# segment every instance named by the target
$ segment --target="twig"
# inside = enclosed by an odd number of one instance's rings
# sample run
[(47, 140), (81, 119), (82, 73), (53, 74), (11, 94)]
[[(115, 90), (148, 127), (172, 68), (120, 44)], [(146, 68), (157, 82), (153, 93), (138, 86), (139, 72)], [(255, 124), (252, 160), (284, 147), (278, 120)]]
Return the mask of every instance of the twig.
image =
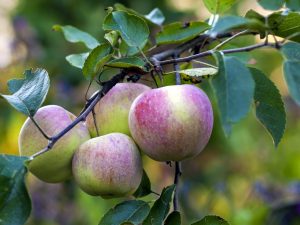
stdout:
[(173, 201), (173, 207), (174, 211), (178, 211), (178, 186), (179, 178), (181, 175), (181, 170), (180, 166), (181, 168), (180, 162), (175, 162), (175, 170), (174, 183), (176, 187), (174, 194)]
[(238, 33), (235, 34), (219, 44), (213, 48), (213, 50), (217, 50), (218, 49), (232, 40), (241, 35), (245, 34), (249, 32), (248, 30), (243, 30), (245, 31), (242, 31)]
[(30, 118), (34, 124), (45, 138), (48, 140), (52, 140), (51, 139), (44, 131), (39, 125), (36, 121), (31, 115)]

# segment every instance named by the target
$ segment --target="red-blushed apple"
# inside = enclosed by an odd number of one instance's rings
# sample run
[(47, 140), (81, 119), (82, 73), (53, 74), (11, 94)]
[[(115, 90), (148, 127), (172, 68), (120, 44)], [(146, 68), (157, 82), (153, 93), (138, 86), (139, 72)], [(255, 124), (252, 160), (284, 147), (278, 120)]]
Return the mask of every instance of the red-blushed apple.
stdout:
[(73, 160), (73, 173), (75, 180), (81, 189), (90, 195), (99, 196), (106, 198), (121, 197), (130, 195), (137, 189), (141, 181), (142, 175), (142, 162), (139, 150), (133, 140), (127, 135), (119, 133), (111, 133), (106, 135), (90, 139), (90, 140), (82, 144), (79, 149), (75, 152)]
[(174, 86), (168, 86), (151, 90), (140, 95), (132, 104), (129, 114), (129, 126), (132, 137), (144, 153), (153, 159), (159, 161), (181, 161), (198, 155), (206, 145), (211, 135), (213, 124), (213, 113), (211, 104), (208, 97), (202, 90), (195, 86), (191, 85), (178, 85)]
[[(54, 183), (65, 181), (72, 176), (72, 158), (75, 151), (82, 143), (90, 139), (89, 133), (84, 123), (79, 123), (59, 140), (55, 144), (53, 148), (47, 152), (35, 158), (29, 163), (28, 168), (34, 175), (45, 182)], [(48, 136), (52, 136), (57, 134), (69, 125), (77, 117), (60, 106), (52, 105), (42, 107), (38, 110), (34, 117), (35, 120)], [(46, 147), (48, 143), (48, 141), (40, 132), (29, 117), (22, 126), (19, 137), (19, 151), (21, 156), (30, 156)]]
[[(142, 84), (134, 83), (118, 83), (97, 103), (94, 109), (96, 116), (95, 116), (99, 133), (99, 135), (102, 135), (114, 132), (118, 132), (126, 134), (130, 136), (128, 124), (128, 115), (130, 107), (135, 98), (145, 91), (151, 90), (151, 88)], [(92, 137), (96, 137), (97, 135), (96, 129), (94, 123), (92, 113), (90, 113), (87, 118), (86, 123)]]

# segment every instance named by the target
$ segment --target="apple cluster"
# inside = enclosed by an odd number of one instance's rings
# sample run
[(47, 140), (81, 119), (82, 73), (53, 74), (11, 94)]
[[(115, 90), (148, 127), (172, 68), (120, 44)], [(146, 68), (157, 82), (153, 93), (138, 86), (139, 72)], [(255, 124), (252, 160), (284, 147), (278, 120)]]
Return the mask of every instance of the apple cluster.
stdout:
[[(192, 85), (184, 85), (170, 86), (154, 89), (139, 83), (118, 83), (95, 105), (95, 119), (91, 112), (85, 121), (78, 124), (58, 141), (51, 150), (35, 158), (29, 163), (28, 168), (35, 176), (46, 182), (55, 183), (64, 181), (73, 177), (80, 188), (88, 194), (107, 198), (127, 196), (132, 194), (138, 187), (141, 181), (143, 172), (142, 161), (140, 151), (157, 161), (181, 161), (198, 155), (206, 145), (211, 135), (213, 124), (213, 113), (210, 101), (205, 93), (197, 87)], [(39, 109), (33, 118), (44, 132), (50, 137), (60, 132), (77, 118), (62, 107), (54, 105), (48, 105)], [(19, 138), (19, 145), (20, 155), (30, 156), (46, 146), (48, 141), (41, 133), (29, 117), (22, 127)]]

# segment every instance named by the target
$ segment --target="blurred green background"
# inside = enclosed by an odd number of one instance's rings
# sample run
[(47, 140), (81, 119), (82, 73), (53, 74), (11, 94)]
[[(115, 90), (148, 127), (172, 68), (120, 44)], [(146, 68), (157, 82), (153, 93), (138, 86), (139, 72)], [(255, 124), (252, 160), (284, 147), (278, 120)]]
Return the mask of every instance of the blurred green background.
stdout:
[[(253, 109), (246, 118), (236, 125), (230, 137), (225, 137), (219, 122), (218, 112), (215, 107), (215, 124), (212, 138), (204, 151), (197, 157), (182, 163), (183, 172), (179, 187), (180, 203), (181, 209), (184, 213), (184, 224), (188, 224), (207, 214), (215, 214), (223, 217), (234, 225), (261, 225), (265, 224), (280, 225), (300, 224), (300, 137), (300, 108), (289, 98), (282, 74), (282, 57), (274, 50), (256, 50), (248, 60), (254, 66), (263, 70), (277, 85), (284, 99), (287, 113), (287, 124), (285, 134), (278, 148), (274, 148), (271, 138), (255, 118)], [(106, 1), (44, 0), (0, 0), (0, 93), (7, 93), (6, 81), (22, 74), (26, 68), (44, 67), (49, 73), (51, 78), (51, 89), (45, 104), (58, 104), (75, 113), (79, 113), (85, 101), (83, 96), (88, 84), (83, 78), (80, 70), (69, 65), (65, 59), (67, 55), (84, 51), (83, 46), (70, 44), (66, 42), (61, 34), (51, 30), (53, 24), (72, 25), (90, 33), (102, 41), (104, 35), (101, 26), (106, 7), (114, 5), (115, 1), (111, 0)], [(62, 225), (97, 224), (104, 213), (122, 199), (108, 200), (88, 196), (78, 189), (71, 181), (64, 184), (46, 184), (29, 175), (28, 184), (33, 203), (33, 213), (27, 225)], [(207, 19), (209, 15), (201, 0), (164, 0), (156, 1), (124, 0), (119, 2), (144, 14), (158, 6), (165, 14), (167, 23), (178, 20), (187, 21), (193, 19)], [(11, 108), (5, 101), (0, 100), (0, 153), (18, 154), (18, 134), (25, 117)], [(144, 156), (144, 165), (153, 185), (153, 190), (160, 192), (163, 187), (172, 183), (174, 169), (163, 163), (155, 162)], [(267, 14), (254, 0), (240, 1), (231, 9), (230, 13), (243, 15), (251, 8)], [(244, 45), (255, 42), (254, 38), (248, 37), (235, 40), (234, 45)], [(214, 99), (205, 82), (203, 86), (214, 104)], [(157, 196), (151, 195), (145, 199), (152, 200)]]

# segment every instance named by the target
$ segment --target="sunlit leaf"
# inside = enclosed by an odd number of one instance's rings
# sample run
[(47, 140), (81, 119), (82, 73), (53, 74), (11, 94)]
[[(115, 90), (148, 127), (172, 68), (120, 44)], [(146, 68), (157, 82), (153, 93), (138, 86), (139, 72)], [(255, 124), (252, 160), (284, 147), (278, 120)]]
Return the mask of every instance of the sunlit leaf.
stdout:
[(206, 7), (212, 14), (221, 14), (230, 9), (236, 2), (236, 0), (203, 0)]
[(30, 214), (31, 210), (31, 202), (24, 182), (24, 178), (27, 172), (24, 162), (29, 158), (25, 157), (22, 157), (0, 154), (0, 184), (0, 224), (7, 225), (23, 225), (26, 221)]
[(66, 58), (66, 59), (72, 66), (82, 69), (85, 61), (89, 54), (88, 52), (86, 53), (76, 54), (68, 55)]
[(115, 46), (117, 44), (119, 36), (118, 32), (114, 31), (111, 31), (107, 33), (104, 35), (104, 38), (112, 45), (110, 46)]
[(63, 32), (64, 36), (66, 40), (72, 43), (76, 43), (80, 42), (84, 44), (87, 48), (92, 49), (96, 47), (99, 43), (96, 39), (89, 34), (80, 30), (79, 29), (69, 25), (65, 26), (58, 25), (54, 25), (53, 28), (55, 31), (59, 31)]
[(152, 22), (153, 24), (162, 25), (165, 19), (164, 15), (163, 14), (159, 8), (155, 8), (150, 12), (148, 13), (150, 14), (145, 15), (145, 18)]
[(25, 79), (13, 79), (8, 82), (8, 87), (12, 95), (8, 95), (0, 94), (3, 98), (7, 100), (9, 104), (19, 111), (28, 116), (33, 116), (45, 100), (47, 94), (49, 89), (50, 83), (49, 77), (47, 71), (43, 69), (37, 69), (33, 72), (31, 69), (24, 72)]

